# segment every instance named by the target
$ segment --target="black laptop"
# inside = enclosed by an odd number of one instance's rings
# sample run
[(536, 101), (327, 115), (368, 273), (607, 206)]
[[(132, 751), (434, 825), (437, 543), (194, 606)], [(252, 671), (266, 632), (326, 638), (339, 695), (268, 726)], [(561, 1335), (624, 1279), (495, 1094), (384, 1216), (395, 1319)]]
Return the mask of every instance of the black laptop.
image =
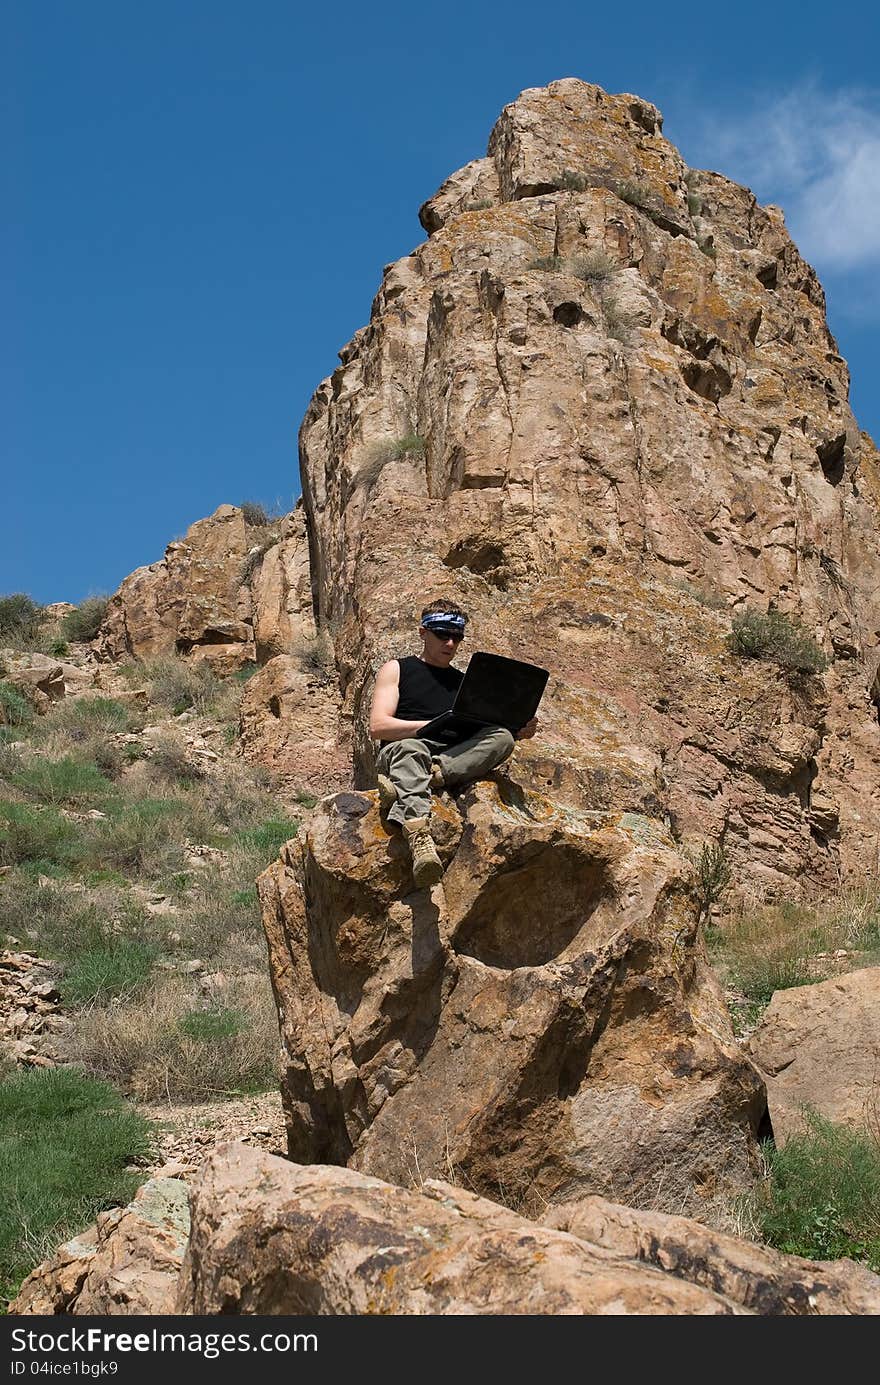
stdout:
[(475, 652), (471, 657), (451, 709), (430, 721), (417, 734), (450, 744), (469, 738), (485, 725), (503, 726), (515, 734), (535, 715), (549, 676), (548, 670), (528, 663), (484, 652)]

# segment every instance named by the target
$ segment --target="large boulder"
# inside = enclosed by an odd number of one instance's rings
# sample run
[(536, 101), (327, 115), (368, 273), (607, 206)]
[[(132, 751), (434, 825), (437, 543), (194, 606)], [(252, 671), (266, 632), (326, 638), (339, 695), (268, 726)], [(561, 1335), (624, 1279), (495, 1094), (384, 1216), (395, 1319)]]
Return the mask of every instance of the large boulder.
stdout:
[(364, 1315), (369, 1314), (617, 1315), (872, 1314), (880, 1313), (880, 1278), (846, 1261), (821, 1265), (709, 1235), (701, 1226), (677, 1218), (645, 1217), (597, 1198), (589, 1216), (578, 1208), (570, 1231), (540, 1225), (457, 1186), (432, 1179), (416, 1189), (402, 1189), (352, 1171), (328, 1167), (300, 1167), (240, 1144), (216, 1149), (199, 1171), (193, 1189), (192, 1230), (175, 1309), (180, 1314)]
[(96, 1224), (63, 1245), (28, 1276), (8, 1310), (13, 1315), (72, 1315), (159, 1314), (172, 1312), (190, 1224), (186, 1185), (177, 1179), (155, 1178), (144, 1183), (128, 1206), (101, 1213)]
[(435, 802), (434, 831), (447, 873), (431, 894), (413, 891), (408, 857), (399, 836), (383, 827), (374, 794), (339, 794), (319, 804), (299, 837), (258, 881), (286, 1057), (283, 1091), (291, 1157), (300, 1162), (337, 1162), (401, 1184), (458, 1170), (468, 1187), (531, 1212), (591, 1191), (663, 1208), (710, 1214), (714, 1200), (749, 1186), (755, 1174), (755, 1134), (764, 1109), (763, 1084), (734, 1041), (727, 1013), (700, 939), (690, 870), (661, 824), (638, 815), (563, 810), (503, 778), (468, 789), (456, 809), (448, 799)]
[(880, 1127), (880, 967), (868, 967), (812, 985), (776, 991), (749, 1043), (749, 1051), (766, 1078), (769, 1116), (777, 1145), (804, 1129), (804, 1110), (810, 1108), (829, 1121), (858, 1129), (878, 1131)]
[[(454, 175), (421, 211), (430, 239), (386, 269), (368, 323), (340, 353), (341, 365), (316, 389), (300, 433), (300, 458), (319, 623), (335, 631), (345, 716), (354, 726), (355, 783), (370, 784), (374, 757), (364, 728), (375, 671), (386, 658), (413, 651), (417, 612), (435, 594), (455, 597), (473, 616), (467, 643), (550, 667), (538, 738), (518, 752), (522, 782), (574, 807), (663, 814), (686, 845), (722, 840), (739, 882), (774, 892), (816, 891), (873, 863), (880, 810), (880, 696), (875, 679), (880, 637), (880, 460), (848, 407), (848, 370), (827, 327), (822, 288), (786, 232), (782, 214), (720, 175), (692, 170), (663, 136), (660, 113), (645, 100), (569, 79), (525, 91), (501, 113), (485, 157)], [(737, 658), (728, 647), (732, 611), (773, 607), (800, 620), (834, 662), (825, 676), (790, 678), (771, 663)]]

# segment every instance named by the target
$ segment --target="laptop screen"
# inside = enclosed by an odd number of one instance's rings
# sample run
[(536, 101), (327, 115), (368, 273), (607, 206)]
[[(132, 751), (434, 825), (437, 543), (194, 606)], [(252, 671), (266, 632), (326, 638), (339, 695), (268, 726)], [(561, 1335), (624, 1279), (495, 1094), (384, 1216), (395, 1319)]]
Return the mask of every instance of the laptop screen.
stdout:
[(472, 656), (457, 694), (453, 710), (455, 714), (489, 724), (497, 724), (518, 729), (527, 723), (535, 714), (549, 676), (548, 670), (521, 661), (483, 652), (475, 652)]

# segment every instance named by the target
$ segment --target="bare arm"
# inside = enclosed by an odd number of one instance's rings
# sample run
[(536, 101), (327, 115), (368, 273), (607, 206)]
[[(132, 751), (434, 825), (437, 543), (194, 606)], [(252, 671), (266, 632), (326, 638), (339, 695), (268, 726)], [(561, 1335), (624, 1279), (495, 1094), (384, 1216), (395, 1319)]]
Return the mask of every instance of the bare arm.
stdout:
[(387, 741), (399, 741), (415, 735), (427, 724), (427, 720), (409, 721), (398, 719), (395, 714), (398, 707), (400, 666), (398, 660), (391, 660), (382, 665), (378, 672), (372, 702), (369, 726), (370, 737)]

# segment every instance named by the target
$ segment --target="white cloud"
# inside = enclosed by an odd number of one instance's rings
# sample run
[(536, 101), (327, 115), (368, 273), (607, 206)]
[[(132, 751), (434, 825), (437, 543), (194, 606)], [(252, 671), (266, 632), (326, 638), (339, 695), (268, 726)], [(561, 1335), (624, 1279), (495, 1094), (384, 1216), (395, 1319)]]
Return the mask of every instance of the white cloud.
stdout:
[(828, 93), (812, 82), (793, 89), (781, 97), (758, 98), (745, 115), (741, 106), (722, 121), (716, 117), (705, 123), (698, 140), (700, 162), (751, 186), (762, 201), (778, 203), (785, 211), (787, 224), (803, 255), (821, 271), (863, 271), (880, 263), (880, 100), (877, 93), (861, 91)]

